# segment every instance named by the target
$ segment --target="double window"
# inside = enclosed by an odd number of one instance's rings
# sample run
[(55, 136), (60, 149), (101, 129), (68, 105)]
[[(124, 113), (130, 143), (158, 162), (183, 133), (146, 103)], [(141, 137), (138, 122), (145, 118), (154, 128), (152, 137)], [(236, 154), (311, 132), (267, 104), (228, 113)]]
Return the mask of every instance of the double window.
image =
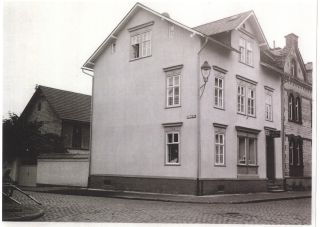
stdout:
[(252, 129), (239, 126), (236, 126), (237, 132), (237, 136), (238, 158), (238, 174), (242, 175), (243, 174), (247, 174), (256, 175), (258, 172), (257, 150), (257, 142), (258, 134), (261, 130)]
[(244, 63), (251, 66), (253, 65), (253, 55), (252, 42), (249, 41), (243, 38), (240, 38), (239, 42), (240, 58), (240, 62)]
[(237, 95), (237, 111), (238, 113), (254, 117), (256, 114), (256, 92), (255, 85), (253, 84), (238, 80)]
[(136, 59), (144, 57), (151, 56), (151, 31), (146, 31), (131, 36), (131, 59)]
[(289, 93), (288, 100), (288, 120), (293, 122), (300, 123), (302, 122), (301, 102), (301, 97), (300, 99), (299, 95), (295, 95), (295, 96), (291, 93)]
[(297, 136), (290, 136), (288, 140), (289, 144), (289, 175), (292, 176), (302, 176), (303, 174), (303, 141), (301, 137)]

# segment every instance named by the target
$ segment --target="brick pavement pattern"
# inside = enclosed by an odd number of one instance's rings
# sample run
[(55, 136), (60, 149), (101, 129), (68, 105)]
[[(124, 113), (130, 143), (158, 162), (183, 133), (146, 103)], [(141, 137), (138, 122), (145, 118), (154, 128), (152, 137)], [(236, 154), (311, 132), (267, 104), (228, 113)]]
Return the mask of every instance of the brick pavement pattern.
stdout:
[[(137, 223), (204, 223), (227, 224), (311, 224), (311, 199), (300, 199), (257, 203), (241, 204), (197, 204), (172, 202), (149, 201), (86, 196), (67, 195), (33, 192), (29, 193), (43, 203), (43, 207), (45, 215), (33, 221), (80, 222), (104, 222)], [(27, 204), (33, 203), (17, 194), (14, 196)]]

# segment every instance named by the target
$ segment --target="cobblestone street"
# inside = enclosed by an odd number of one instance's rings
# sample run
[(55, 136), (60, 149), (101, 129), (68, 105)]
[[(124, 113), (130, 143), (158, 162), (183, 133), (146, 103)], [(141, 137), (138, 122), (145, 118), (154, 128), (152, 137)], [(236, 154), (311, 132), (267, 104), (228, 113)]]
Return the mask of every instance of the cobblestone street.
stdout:
[[(113, 222), (136, 223), (211, 223), (220, 224), (224, 223), (253, 224), (311, 224), (311, 199), (300, 199), (258, 203), (240, 204), (199, 204), (152, 201), (122, 199), (99, 197), (51, 194), (51, 193), (30, 192), (36, 199), (42, 202), (45, 215), (35, 220), (36, 221), (90, 222)], [(19, 196), (26, 203), (33, 203), (26, 200)]]

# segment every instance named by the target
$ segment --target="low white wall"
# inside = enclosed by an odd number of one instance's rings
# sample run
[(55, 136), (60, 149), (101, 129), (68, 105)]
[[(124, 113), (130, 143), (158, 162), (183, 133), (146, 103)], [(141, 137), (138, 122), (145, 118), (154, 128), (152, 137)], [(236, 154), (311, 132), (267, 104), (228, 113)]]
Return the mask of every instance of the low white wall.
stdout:
[(38, 159), (37, 176), (37, 184), (63, 185), (70, 186), (80, 186), (85, 187), (87, 186), (89, 170), (89, 164), (88, 159)]

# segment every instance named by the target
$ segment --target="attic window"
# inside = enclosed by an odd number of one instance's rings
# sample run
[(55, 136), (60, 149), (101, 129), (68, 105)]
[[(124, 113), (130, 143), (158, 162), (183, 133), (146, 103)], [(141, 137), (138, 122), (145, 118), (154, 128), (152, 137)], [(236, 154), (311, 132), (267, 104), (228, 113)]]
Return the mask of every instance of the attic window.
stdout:
[(151, 56), (151, 31), (149, 30), (150, 31), (145, 31), (141, 33), (137, 34), (131, 36), (131, 60), (142, 58), (144, 57)]
[(41, 111), (41, 102), (39, 102), (37, 106), (37, 110), (40, 111)]

